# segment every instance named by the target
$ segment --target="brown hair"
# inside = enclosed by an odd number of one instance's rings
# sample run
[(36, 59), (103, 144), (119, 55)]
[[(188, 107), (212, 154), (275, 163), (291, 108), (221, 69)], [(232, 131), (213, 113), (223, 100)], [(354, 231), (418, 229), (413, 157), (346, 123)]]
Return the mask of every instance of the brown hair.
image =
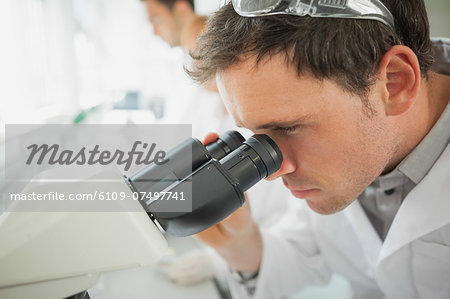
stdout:
[[(156, 0), (159, 2), (165, 5), (170, 9), (172, 9), (176, 2), (180, 0)], [(195, 5), (194, 0), (182, 0), (185, 1), (191, 6), (194, 11), (195, 9)], [(140, 0), (144, 2), (146, 0)]]
[(256, 64), (264, 58), (280, 53), (286, 54), (287, 62), (295, 68), (299, 75), (309, 73), (319, 79), (332, 79), (349, 92), (364, 97), (368, 92), (376, 74), (378, 62), (393, 45), (403, 44), (412, 49), (418, 57), (422, 74), (424, 77), (433, 62), (428, 20), (423, 0), (385, 0), (382, 1), (394, 16), (396, 32), (392, 32), (389, 28), (380, 22), (371, 20), (303, 17), (287, 15), (278, 15), (250, 18), (239, 16), (230, 3), (221, 8), (208, 22), (206, 31), (200, 36), (198, 46), (191, 55), (195, 61), (191, 70), (186, 70), (192, 78), (198, 82), (203, 83), (213, 78), (217, 72), (223, 71), (237, 63), (246, 55), (256, 55)]

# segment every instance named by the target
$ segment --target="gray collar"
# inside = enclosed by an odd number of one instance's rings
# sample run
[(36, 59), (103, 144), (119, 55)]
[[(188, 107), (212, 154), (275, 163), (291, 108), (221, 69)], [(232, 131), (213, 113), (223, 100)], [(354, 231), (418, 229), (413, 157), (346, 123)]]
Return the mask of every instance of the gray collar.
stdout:
[(384, 191), (395, 188), (404, 184), (409, 179), (416, 185), (424, 178), (448, 145), (450, 140), (450, 102), (438, 120), (433, 127), (421, 142), (399, 163), (395, 169), (388, 173), (378, 177), (371, 185)]
[(450, 102), (438, 120), (433, 127), (425, 137), (408, 156), (406, 156), (396, 168), (410, 179), (417, 185), (425, 176), (443, 152), (449, 143), (450, 139)]

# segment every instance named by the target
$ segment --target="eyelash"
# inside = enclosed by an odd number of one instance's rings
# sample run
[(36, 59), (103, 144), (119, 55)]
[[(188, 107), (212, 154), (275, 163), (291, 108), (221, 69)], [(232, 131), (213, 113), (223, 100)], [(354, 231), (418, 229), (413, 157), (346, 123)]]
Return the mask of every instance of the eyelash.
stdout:
[(285, 134), (287, 134), (295, 132), (296, 130), (299, 126), (297, 125), (295, 126), (280, 128), (278, 128), (278, 130)]

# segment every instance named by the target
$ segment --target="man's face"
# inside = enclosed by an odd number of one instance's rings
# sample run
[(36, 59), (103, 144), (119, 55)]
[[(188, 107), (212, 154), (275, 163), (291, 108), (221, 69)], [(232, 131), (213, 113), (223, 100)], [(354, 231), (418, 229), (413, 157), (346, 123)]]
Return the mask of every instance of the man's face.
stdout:
[(169, 8), (169, 7), (162, 3), (157, 0), (145, 0), (146, 9), (151, 23), (152, 23), (155, 35), (159, 36), (165, 41), (172, 47), (179, 46), (180, 44), (180, 25), (172, 11)]
[(218, 88), (228, 110), (238, 124), (255, 132), (267, 134), (275, 140), (282, 150), (284, 158), (281, 169), (270, 178), (282, 176), (283, 182), (291, 191), (294, 196), (306, 199), (309, 206), (318, 213), (327, 214), (336, 212), (344, 208), (354, 200), (374, 179), (381, 174), (390, 161), (395, 151), (394, 129), (390, 121), (385, 115), (382, 101), (378, 100), (381, 89), (377, 82), (369, 97), (375, 115), (368, 117), (360, 98), (346, 92), (331, 80), (321, 81), (306, 75), (298, 76), (295, 70), (288, 66), (283, 55), (277, 55), (268, 60), (262, 61), (256, 67), (254, 58), (250, 58), (222, 72), (218, 73), (216, 77)]

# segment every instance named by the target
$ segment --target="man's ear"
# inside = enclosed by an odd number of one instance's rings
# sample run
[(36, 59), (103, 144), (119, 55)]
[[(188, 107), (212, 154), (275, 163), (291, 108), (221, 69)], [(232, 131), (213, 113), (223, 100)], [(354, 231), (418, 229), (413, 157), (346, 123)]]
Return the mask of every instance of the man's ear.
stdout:
[(393, 47), (385, 53), (379, 64), (378, 71), (378, 79), (382, 81), (384, 89), (382, 98), (384, 103), (386, 115), (393, 116), (401, 114), (407, 111), (413, 104), (419, 92), (421, 78), (419, 62), (416, 55), (409, 47), (398, 45)]

